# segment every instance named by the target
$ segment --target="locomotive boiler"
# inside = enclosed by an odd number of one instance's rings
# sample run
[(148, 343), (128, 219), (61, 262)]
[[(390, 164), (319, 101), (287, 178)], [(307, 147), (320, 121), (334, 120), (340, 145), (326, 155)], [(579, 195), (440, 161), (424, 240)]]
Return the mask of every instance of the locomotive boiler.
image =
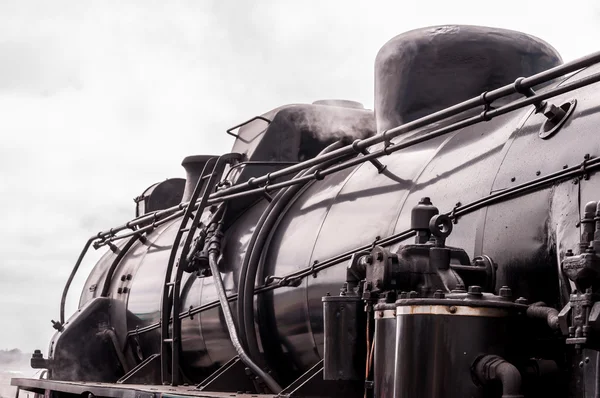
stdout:
[[(189, 156), (182, 161), (187, 177), (158, 182), (136, 198), (136, 219), (90, 236), (65, 287), (56, 332), (46, 353), (35, 351), (31, 366), (48, 370), (46, 379), (12, 379), (21, 390), (60, 396), (157, 398), (161, 396), (230, 397), (505, 397), (600, 397), (600, 188), (597, 171), (600, 167), (600, 91), (600, 52), (565, 64), (552, 46), (530, 35), (496, 28), (447, 25), (414, 30), (395, 37), (383, 46), (376, 57), (374, 112), (353, 101), (329, 100), (283, 106), (255, 117), (226, 131), (236, 139), (230, 154)], [(89, 248), (107, 249), (86, 280), (76, 314), (65, 317), (64, 304), (69, 285)]]

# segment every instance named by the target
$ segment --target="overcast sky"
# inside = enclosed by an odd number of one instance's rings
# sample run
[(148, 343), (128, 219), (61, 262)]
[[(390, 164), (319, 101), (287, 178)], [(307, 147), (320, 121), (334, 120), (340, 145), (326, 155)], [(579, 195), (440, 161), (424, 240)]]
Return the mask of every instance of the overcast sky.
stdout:
[[(153, 183), (168, 177), (184, 177), (179, 161), (188, 154), (219, 154), (230, 149), (232, 142), (224, 130), (243, 120), (283, 104), (334, 98), (358, 100), (370, 108), (373, 102), (373, 61), (378, 50), (389, 38), (410, 29), (432, 25), (454, 23), (485, 25), (519, 30), (538, 36), (555, 46), (567, 61), (597, 50), (600, 33), (600, 3), (596, 1), (430, 1), (206, 1), (57, 1), (0, 0), (0, 205), (2, 209), (0, 239), (0, 348), (46, 349), (52, 331), (50, 319), (57, 319), (61, 289), (87, 236), (130, 219), (135, 213), (132, 199)], [(74, 286), (73, 309), (82, 282), (80, 278)]]

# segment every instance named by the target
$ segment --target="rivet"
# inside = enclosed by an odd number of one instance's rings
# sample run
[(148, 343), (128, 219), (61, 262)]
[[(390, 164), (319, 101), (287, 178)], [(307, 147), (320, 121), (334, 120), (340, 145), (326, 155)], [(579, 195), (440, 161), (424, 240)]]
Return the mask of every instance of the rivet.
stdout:
[(538, 176), (542, 173), (540, 171), (536, 171), (536, 176)]
[(511, 180), (511, 182), (515, 182), (516, 181), (516, 177), (512, 177)]
[(515, 303), (520, 304), (527, 304), (528, 302), (528, 300), (523, 297), (519, 297), (516, 301), (515, 299)]
[(501, 297), (508, 298), (510, 298), (512, 295), (512, 290), (507, 286), (502, 286), (499, 291)]

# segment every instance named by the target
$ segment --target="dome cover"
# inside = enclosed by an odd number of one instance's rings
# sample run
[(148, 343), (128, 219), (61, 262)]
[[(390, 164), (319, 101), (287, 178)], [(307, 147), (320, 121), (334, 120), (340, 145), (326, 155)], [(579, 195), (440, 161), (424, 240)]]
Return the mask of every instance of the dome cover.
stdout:
[(563, 63), (556, 49), (540, 39), (523, 33), (502, 29), (484, 27), (447, 25), (414, 30), (394, 37), (380, 49), (375, 62), (375, 110), (378, 133), (403, 124), (512, 82), (520, 76), (526, 77)]

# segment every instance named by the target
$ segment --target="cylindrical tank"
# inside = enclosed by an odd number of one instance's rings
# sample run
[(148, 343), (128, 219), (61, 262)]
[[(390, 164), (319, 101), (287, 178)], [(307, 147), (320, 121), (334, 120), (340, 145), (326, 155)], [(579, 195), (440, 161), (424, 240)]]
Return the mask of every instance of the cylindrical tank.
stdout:
[(361, 297), (354, 295), (349, 295), (345, 293), (338, 296), (323, 296), (323, 309), (325, 337), (324, 346), (324, 361), (323, 376), (324, 380), (364, 380), (365, 363), (364, 359), (366, 354), (365, 343), (365, 318), (364, 304)]
[[(487, 294), (462, 294), (449, 295), (446, 299), (400, 299), (396, 303), (395, 366), (394, 371), (383, 369), (384, 373), (394, 374), (394, 395), (387, 395), (389, 391), (377, 397), (416, 398), (484, 397), (485, 388), (474, 383), (472, 373), (473, 366), (478, 359), (486, 355), (497, 355), (509, 360), (525, 355), (523, 330), (526, 306), (514, 303), (500, 297)], [(390, 339), (389, 335), (383, 339)]]
[(376, 306), (374, 313), (375, 325), (374, 338), (375, 344), (374, 349), (373, 370), (374, 398), (393, 397), (395, 379), (396, 325), (396, 305), (393, 303), (381, 303)]

